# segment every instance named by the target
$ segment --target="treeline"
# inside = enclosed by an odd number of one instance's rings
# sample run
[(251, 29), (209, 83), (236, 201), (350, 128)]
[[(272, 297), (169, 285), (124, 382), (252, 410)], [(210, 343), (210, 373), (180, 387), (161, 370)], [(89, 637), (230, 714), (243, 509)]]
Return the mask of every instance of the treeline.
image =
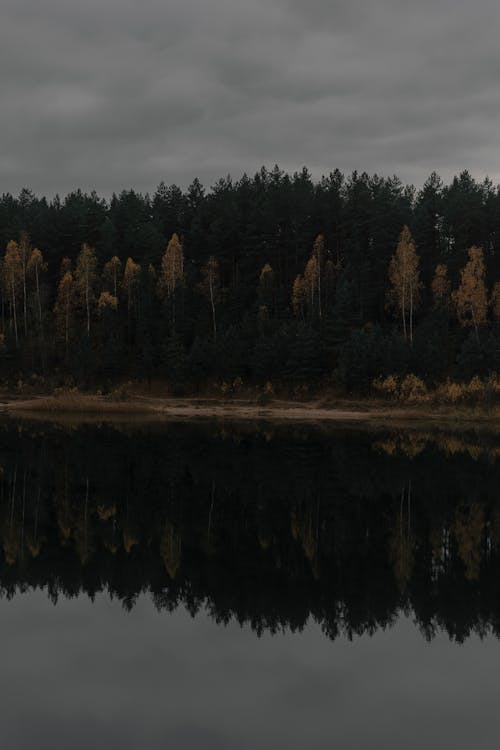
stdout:
[(440, 433), (438, 449), (433, 435), (342, 432), (303, 427), (259, 430), (253, 427), (171, 425), (167, 429), (94, 427), (70, 428), (3, 423), (0, 432), (0, 597), (44, 586), (52, 598), (108, 591), (130, 609), (141, 594), (150, 594), (160, 610), (185, 605), (191, 613), (207, 611), (220, 624), (235, 619), (261, 632), (304, 628), (312, 616), (330, 637), (370, 633), (393, 624), (401, 613), (413, 612), (415, 622), (428, 639), (441, 629), (460, 642), (473, 632), (500, 635), (500, 507), (498, 499), (499, 453), (496, 438), (479, 434), (457, 435)]
[(228, 176), (206, 191), (197, 180), (186, 190), (161, 184), (152, 197), (127, 190), (107, 200), (79, 191), (48, 201), (24, 189), (17, 198), (5, 193), (0, 199), (1, 291), (0, 374), (7, 380), (44, 376), (63, 384), (70, 378), (79, 385), (105, 385), (124, 378), (162, 378), (178, 389), (191, 390), (212, 383), (267, 383), (300, 387), (323, 383), (351, 390), (368, 390), (376, 378), (413, 373), (431, 385), (449, 378), (468, 379), (500, 371), (500, 189), (487, 180), (478, 183), (465, 171), (447, 186), (433, 173), (419, 192), (393, 178), (335, 172), (315, 183), (306, 169), (291, 176), (276, 167), (233, 182)]

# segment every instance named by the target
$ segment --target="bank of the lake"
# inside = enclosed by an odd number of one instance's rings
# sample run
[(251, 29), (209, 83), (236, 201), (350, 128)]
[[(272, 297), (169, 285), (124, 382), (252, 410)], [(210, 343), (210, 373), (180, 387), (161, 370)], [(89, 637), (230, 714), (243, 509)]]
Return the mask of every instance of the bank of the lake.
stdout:
[(60, 418), (67, 416), (95, 418), (104, 418), (108, 421), (127, 419), (150, 421), (211, 419), (315, 422), (370, 423), (384, 425), (397, 424), (459, 424), (470, 427), (477, 424), (491, 429), (500, 423), (500, 406), (437, 404), (433, 402), (415, 404), (395, 403), (372, 399), (342, 399), (329, 401), (324, 399), (299, 400), (269, 399), (265, 404), (246, 399), (196, 398), (172, 398), (145, 396), (135, 396), (125, 399), (112, 399), (99, 394), (80, 393), (60, 395), (41, 395), (25, 398), (9, 395), (0, 400), (0, 412), (21, 418), (46, 419)]

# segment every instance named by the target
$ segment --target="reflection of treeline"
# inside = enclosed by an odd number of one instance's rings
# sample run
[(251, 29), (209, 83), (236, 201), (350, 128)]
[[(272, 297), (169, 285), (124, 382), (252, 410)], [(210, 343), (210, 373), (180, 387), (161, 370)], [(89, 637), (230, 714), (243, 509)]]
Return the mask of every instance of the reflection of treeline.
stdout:
[(389, 455), (405, 455), (410, 458), (414, 458), (425, 451), (431, 449), (441, 452), (446, 456), (465, 454), (473, 460), (486, 459), (494, 462), (500, 458), (500, 442), (496, 440), (485, 441), (480, 435), (474, 433), (464, 434), (443, 431), (436, 429), (432, 432), (424, 430), (398, 431), (374, 439), (373, 444), (374, 449), (381, 451)]
[(460, 641), (472, 631), (500, 633), (500, 505), (498, 501), (499, 464), (488, 449), (473, 457), (466, 452), (444, 454), (428, 446), (415, 454), (380, 450), (381, 441), (394, 439), (350, 432), (323, 432), (302, 427), (267, 430), (192, 427), (180, 424), (164, 430), (145, 428), (139, 431), (83, 428), (70, 433), (63, 429), (4, 428), (0, 435), (0, 585), (5, 596), (30, 587), (46, 587), (53, 598), (107, 590), (130, 607), (141, 592), (149, 592), (159, 608), (172, 608), (183, 602), (193, 613), (205, 605), (216, 620), (249, 622), (256, 631), (303, 627), (310, 615), (317, 619), (329, 636), (369, 632), (392, 623), (401, 610), (414, 610), (418, 624), (428, 637), (441, 628)]

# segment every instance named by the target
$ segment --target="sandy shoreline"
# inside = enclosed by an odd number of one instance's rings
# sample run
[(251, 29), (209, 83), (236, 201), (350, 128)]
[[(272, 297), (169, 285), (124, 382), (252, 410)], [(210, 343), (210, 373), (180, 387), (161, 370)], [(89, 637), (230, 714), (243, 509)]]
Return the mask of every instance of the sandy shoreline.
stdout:
[(462, 423), (468, 427), (500, 424), (500, 411), (468, 407), (438, 406), (431, 404), (423, 404), (416, 406), (406, 406), (357, 401), (345, 401), (326, 405), (320, 401), (306, 401), (302, 402), (274, 399), (267, 404), (261, 405), (244, 400), (227, 400), (200, 398), (164, 398), (140, 396), (121, 401), (108, 400), (102, 396), (79, 394), (75, 396), (40, 396), (24, 399), (4, 397), (0, 404), (0, 412), (13, 417), (50, 420), (58, 419), (63, 416), (78, 418), (99, 419), (109, 421), (131, 419), (135, 421), (172, 421), (206, 419), (241, 421), (251, 420), (262, 421), (351, 423), (375, 423), (389, 426), (393, 424), (442, 423)]

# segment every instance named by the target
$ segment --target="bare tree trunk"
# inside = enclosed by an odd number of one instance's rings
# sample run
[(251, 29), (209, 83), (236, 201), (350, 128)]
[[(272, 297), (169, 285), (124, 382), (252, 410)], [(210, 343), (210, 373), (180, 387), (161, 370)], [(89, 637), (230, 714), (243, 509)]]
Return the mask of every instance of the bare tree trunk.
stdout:
[(406, 310), (405, 289), (405, 284), (403, 281), (402, 298), (402, 310), (403, 330), (405, 342), (407, 340), (406, 321)]
[(70, 307), (69, 294), (66, 303), (65, 327), (65, 354), (66, 360), (68, 359), (69, 343), (69, 327)]
[(214, 336), (214, 343), (216, 343), (217, 330), (216, 329), (216, 324), (215, 303), (214, 298), (213, 279), (211, 273), (209, 279), (210, 299), (212, 311), (213, 332)]
[(35, 266), (36, 290), (37, 288), (37, 302), (39, 319), (40, 331), (42, 340), (43, 340), (42, 319), (41, 299), (40, 295), (39, 280), (38, 266)]
[(26, 277), (26, 265), (24, 257), (23, 259), (22, 269), (23, 275), (23, 302), (24, 324), (24, 331), (26, 337), (27, 335), (27, 300)]
[(410, 337), (410, 343), (412, 346), (413, 342), (413, 287), (411, 283), (410, 284)]
[(321, 268), (320, 259), (318, 256), (318, 309), (319, 319), (321, 320), (322, 315), (321, 296)]
[(86, 274), (85, 295), (86, 300), (87, 322), (87, 335), (89, 338), (90, 334), (90, 316), (89, 293), (89, 287), (88, 270)]
[(18, 337), (17, 318), (16, 305), (15, 292), (15, 288), (13, 278), (11, 283), (12, 299), (13, 315), (14, 327), (15, 335), (16, 347), (18, 347)]
[(35, 273), (36, 285), (37, 301), (39, 324), (40, 346), (40, 354), (41, 358), (42, 370), (45, 370), (45, 360), (44, 341), (43, 322), (42, 317), (41, 298), (40, 293), (39, 278), (38, 265), (35, 265)]
[(474, 308), (475, 307), (471, 306), (471, 311), (472, 319), (474, 327), (476, 342), (479, 347), (479, 343), (480, 345), (478, 327), (475, 314), (474, 313)]

